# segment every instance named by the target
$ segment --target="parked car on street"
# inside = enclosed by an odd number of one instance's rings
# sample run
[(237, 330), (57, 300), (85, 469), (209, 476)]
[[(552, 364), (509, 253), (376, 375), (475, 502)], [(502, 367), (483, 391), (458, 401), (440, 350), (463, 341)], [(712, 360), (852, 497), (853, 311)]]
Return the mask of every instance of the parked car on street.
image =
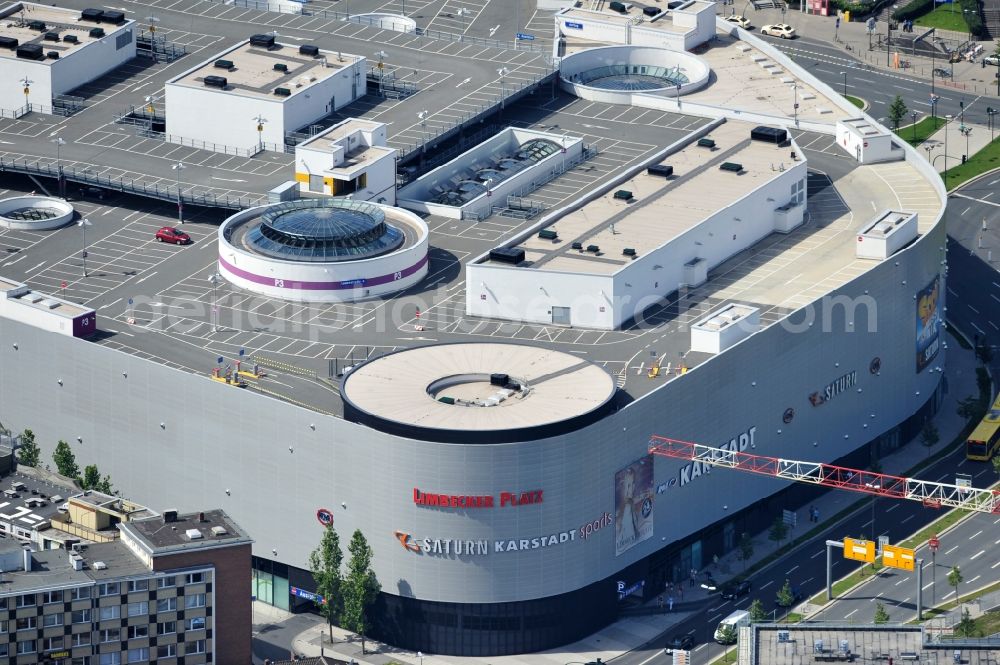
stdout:
[(751, 588), (751, 584), (749, 580), (744, 580), (739, 582), (730, 584), (723, 587), (721, 594), (722, 598), (729, 600), (736, 600), (750, 593)]
[(683, 651), (689, 651), (695, 646), (695, 641), (693, 636), (689, 634), (683, 635), (676, 635), (668, 639), (665, 646), (665, 653), (672, 653), (676, 650)]
[(744, 16), (740, 15), (732, 15), (724, 17), (724, 20), (730, 23), (732, 23), (744, 29), (748, 29), (752, 27), (750, 20)]

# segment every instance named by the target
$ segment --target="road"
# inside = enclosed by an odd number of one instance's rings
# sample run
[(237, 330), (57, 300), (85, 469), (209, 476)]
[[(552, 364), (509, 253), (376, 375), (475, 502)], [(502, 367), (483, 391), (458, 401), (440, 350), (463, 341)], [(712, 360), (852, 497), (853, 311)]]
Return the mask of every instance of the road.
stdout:
[[(868, 114), (883, 122), (887, 117), (889, 106), (899, 94), (910, 110), (918, 111), (921, 117), (931, 115), (932, 83), (911, 76), (873, 69), (837, 47), (821, 41), (805, 37), (789, 41), (761, 36), (837, 91), (864, 99), (870, 103)], [(938, 84), (932, 89), (939, 98), (935, 111), (937, 115), (959, 115), (964, 110), (964, 118), (973, 123), (987, 124), (987, 107), (997, 107), (996, 99), (968, 93)]]

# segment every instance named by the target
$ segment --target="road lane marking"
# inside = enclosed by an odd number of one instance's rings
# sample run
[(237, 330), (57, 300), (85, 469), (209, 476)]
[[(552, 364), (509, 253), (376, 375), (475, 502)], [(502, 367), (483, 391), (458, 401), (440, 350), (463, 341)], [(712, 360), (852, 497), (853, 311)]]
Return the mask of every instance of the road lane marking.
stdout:
[(980, 579), (981, 575), (977, 575), (977, 576), (967, 581), (970, 583), (974, 582), (979, 579)]
[(773, 579), (766, 584), (760, 587), (759, 590), (762, 591), (773, 584), (774, 583)]
[(824, 550), (820, 550), (820, 551), (810, 557), (811, 559), (815, 559), (815, 558), (824, 554)]
[(720, 613), (709, 619), (709, 623), (711, 624), (718, 620), (723, 615)]
[(904, 579), (900, 579), (896, 584), (895, 582), (894, 586), (898, 586), (908, 581), (906, 578), (902, 578)]
[(922, 590), (926, 590), (932, 586), (933, 586), (934, 582), (930, 582), (922, 587)]
[(955, 545), (944, 553), (945, 555), (949, 554), (954, 551), (958, 548), (958, 545)]
[(908, 521), (912, 519), (915, 516), (911, 514), (911, 515), (902, 520), (901, 520), (900, 524), (904, 524)]
[(158, 273), (155, 271), (141, 278), (134, 283), (138, 284), (148, 279)]
[(890, 512), (895, 509), (900, 505), (898, 504), (893, 504), (890, 508), (886, 509), (886, 513)]
[(985, 550), (982, 550), (970, 557), (970, 561), (974, 560), (980, 556), (985, 553)]
[(854, 609), (856, 610), (852, 610), (851, 612), (844, 616), (844, 619), (847, 619), (858, 611), (858, 609)]
[(980, 314), (979, 310), (970, 305), (967, 305), (972, 311), (978, 315), (979, 314)]
[(999, 565), (1000, 567), (1000, 561), (999, 561), (990, 567), (992, 568), (990, 569), (996, 569)]
[(974, 538), (983, 533), (983, 530), (981, 530), (969, 537), (970, 541), (973, 537)]
[(33, 272), (35, 270), (46, 264), (46, 261), (44, 261), (25, 271), (27, 273)]
[(788, 571), (784, 574), (789, 575), (799, 568), (799, 567), (800, 566), (796, 565)]

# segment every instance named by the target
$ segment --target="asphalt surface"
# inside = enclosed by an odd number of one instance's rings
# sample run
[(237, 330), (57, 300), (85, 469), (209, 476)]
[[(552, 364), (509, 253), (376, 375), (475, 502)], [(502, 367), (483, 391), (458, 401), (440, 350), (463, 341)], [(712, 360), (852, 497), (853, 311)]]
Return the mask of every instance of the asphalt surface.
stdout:
[[(835, 46), (805, 36), (789, 41), (762, 36), (794, 60), (836, 91), (861, 98), (870, 103), (869, 114), (883, 123), (888, 116), (888, 108), (899, 94), (909, 109), (919, 112), (919, 118), (931, 115), (932, 83), (911, 76), (874, 69)], [(950, 87), (937, 84), (932, 89), (939, 98), (934, 112), (937, 116), (952, 115), (958, 117), (964, 111), (964, 119), (971, 123), (987, 124), (986, 108), (1000, 106), (995, 98), (972, 94)], [(910, 122), (908, 114), (904, 124)]]

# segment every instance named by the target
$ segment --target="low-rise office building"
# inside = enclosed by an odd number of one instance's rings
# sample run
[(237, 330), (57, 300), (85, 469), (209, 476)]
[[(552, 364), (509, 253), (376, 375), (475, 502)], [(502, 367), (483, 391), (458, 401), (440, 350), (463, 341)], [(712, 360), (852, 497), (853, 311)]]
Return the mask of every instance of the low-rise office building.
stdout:
[(251, 539), (221, 511), (179, 515), (174, 511), (164, 511), (164, 515), (119, 525), (121, 539), (64, 550), (37, 551), (14, 540), (0, 540), (0, 567), (5, 572), (0, 598), (0, 654), (9, 663), (63, 662), (84, 665), (116, 665), (136, 662), (191, 663), (250, 662), (251, 608), (245, 585), (250, 572)]

